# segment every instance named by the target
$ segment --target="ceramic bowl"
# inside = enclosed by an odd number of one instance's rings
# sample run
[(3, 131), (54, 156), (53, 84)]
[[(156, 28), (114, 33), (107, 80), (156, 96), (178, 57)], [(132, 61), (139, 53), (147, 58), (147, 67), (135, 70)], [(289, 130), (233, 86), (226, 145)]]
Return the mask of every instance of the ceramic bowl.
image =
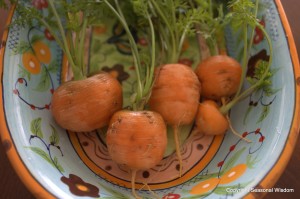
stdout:
[[(116, 164), (109, 157), (102, 132), (76, 133), (69, 132), (59, 127), (52, 118), (50, 110), (53, 91), (66, 79), (67, 64), (62, 52), (44, 27), (33, 26), (24, 28), (14, 26), (5, 32), (0, 48), (1, 92), (1, 137), (9, 158), (19, 176), (36, 197), (45, 198), (131, 198), (130, 175), (127, 170)], [(195, 198), (242, 198), (257, 198), (270, 191), (275, 192), (272, 187), (283, 171), (291, 154), (296, 141), (299, 128), (299, 89), (300, 78), (298, 60), (290, 29), (280, 1), (262, 0), (267, 6), (267, 11), (258, 15), (271, 37), (274, 48), (274, 60), (271, 68), (277, 71), (272, 79), (272, 89), (277, 92), (270, 93), (263, 91), (253, 94), (238, 104), (231, 112), (230, 116), (234, 127), (243, 137), (253, 141), (248, 143), (229, 132), (222, 136), (204, 136), (188, 137), (183, 145), (183, 157), (184, 163), (183, 176), (178, 179), (177, 162), (170, 146), (161, 163), (152, 169), (138, 172), (136, 185), (139, 194), (145, 198), (154, 198), (148, 187), (160, 198), (166, 199)], [(103, 70), (114, 74), (124, 87), (125, 106), (135, 80), (130, 53), (118, 24), (107, 23), (92, 30), (90, 53), (90, 69), (99, 67)], [(256, 30), (249, 64), (253, 69), (259, 61), (268, 59), (269, 55), (266, 41), (260, 31)], [(227, 30), (228, 51), (231, 56), (239, 58), (242, 43)], [(196, 42), (190, 42), (190, 48), (183, 56), (183, 60), (193, 65), (197, 60)], [(14, 20), (15, 12), (11, 10), (9, 21)], [(189, 134), (191, 126), (181, 130)], [(143, 38), (139, 38), (140, 45), (145, 45)], [(29, 49), (33, 49), (37, 52), (34, 56)]]

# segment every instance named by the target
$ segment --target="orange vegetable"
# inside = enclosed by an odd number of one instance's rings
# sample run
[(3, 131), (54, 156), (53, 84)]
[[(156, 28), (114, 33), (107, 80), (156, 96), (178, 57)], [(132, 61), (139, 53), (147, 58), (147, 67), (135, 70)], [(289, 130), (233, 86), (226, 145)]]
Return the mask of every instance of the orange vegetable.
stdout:
[(193, 70), (189, 67), (185, 65), (181, 64), (168, 64), (161, 67), (156, 71), (157, 75), (156, 80), (153, 87), (151, 96), (149, 101), (150, 109), (159, 113), (160, 113), (166, 122), (168, 124), (172, 126), (174, 130), (174, 135), (176, 147), (176, 151), (178, 158), (180, 166), (180, 176), (182, 171), (182, 160), (180, 152), (179, 140), (178, 135), (178, 125), (187, 125), (193, 122), (196, 115), (200, 97), (200, 83), (196, 75)]
[(108, 125), (110, 118), (114, 113), (122, 108), (122, 89), (120, 83), (110, 75), (106, 73), (100, 73), (82, 80), (70, 81), (63, 84), (54, 91), (51, 108), (55, 121), (62, 127), (69, 130), (77, 132), (88, 132)]
[(242, 71), (242, 67), (237, 61), (230, 57), (226, 55), (219, 55), (215, 56), (212, 56), (206, 59), (199, 64), (195, 71), (201, 83), (202, 88), (201, 89), (201, 96), (208, 99), (219, 100), (223, 97), (227, 98), (230, 97), (236, 93), (239, 87), (241, 79)]
[(115, 113), (111, 119), (107, 133), (106, 139), (108, 151), (113, 161), (114, 161), (118, 164), (124, 165), (130, 169), (132, 173), (132, 190), (133, 194), (136, 198), (140, 198), (135, 194), (135, 178), (137, 170), (144, 170), (149, 169), (157, 165), (162, 160), (167, 144), (167, 134), (166, 126), (162, 117), (157, 113), (150, 111), (131, 111), (123, 110)]
[(220, 135), (225, 133), (229, 127), (229, 123), (226, 117), (219, 110), (219, 108), (216, 102), (212, 100), (206, 100), (199, 104), (198, 110), (195, 121), (196, 128), (197, 132), (207, 135)]

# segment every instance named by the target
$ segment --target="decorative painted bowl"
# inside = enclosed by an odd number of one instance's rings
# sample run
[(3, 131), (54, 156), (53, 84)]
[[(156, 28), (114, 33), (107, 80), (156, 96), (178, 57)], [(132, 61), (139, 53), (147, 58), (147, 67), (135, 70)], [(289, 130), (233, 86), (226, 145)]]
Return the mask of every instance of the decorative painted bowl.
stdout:
[[(127, 170), (116, 164), (109, 157), (102, 131), (79, 133), (69, 132), (59, 127), (52, 118), (50, 110), (52, 93), (66, 78), (67, 65), (62, 52), (44, 27), (35, 26), (24, 28), (15, 26), (5, 33), (0, 47), (1, 93), (1, 137), (9, 158), (17, 173), (35, 196), (42, 198), (131, 198), (130, 175)], [(230, 115), (233, 125), (242, 136), (252, 141), (248, 143), (228, 132), (223, 136), (187, 136), (182, 149), (184, 163), (183, 176), (178, 178), (177, 161), (170, 146), (161, 163), (152, 169), (138, 172), (136, 185), (139, 194), (145, 198), (154, 198), (150, 189), (160, 198), (166, 199), (195, 198), (255, 198), (263, 196), (267, 191), (276, 191), (271, 189), (285, 168), (296, 141), (299, 128), (299, 90), (300, 74), (297, 56), (290, 29), (280, 1), (261, 0), (268, 5), (267, 12), (258, 14), (271, 37), (274, 47), (274, 60), (272, 68), (278, 70), (272, 79), (275, 92), (271, 94), (264, 90), (252, 95), (234, 107)], [(134, 75), (130, 53), (118, 24), (108, 23), (93, 29), (90, 50), (90, 69), (99, 67), (103, 70), (114, 74), (124, 87), (125, 106), (134, 81)], [(252, 68), (260, 61), (268, 59), (267, 44), (262, 34), (257, 30), (253, 43), (254, 47), (249, 63)], [(231, 56), (238, 57), (241, 45), (237, 36), (233, 37), (229, 29), (227, 33), (228, 51)], [(195, 42), (190, 42), (190, 46), (183, 56), (183, 60), (191, 64), (196, 62), (197, 52)], [(193, 127), (186, 127), (182, 130), (188, 135)], [(9, 21), (13, 20), (16, 14), (11, 10)], [(141, 46), (146, 44), (142, 38), (137, 38)], [(33, 48), (37, 52), (34, 56), (28, 50)]]

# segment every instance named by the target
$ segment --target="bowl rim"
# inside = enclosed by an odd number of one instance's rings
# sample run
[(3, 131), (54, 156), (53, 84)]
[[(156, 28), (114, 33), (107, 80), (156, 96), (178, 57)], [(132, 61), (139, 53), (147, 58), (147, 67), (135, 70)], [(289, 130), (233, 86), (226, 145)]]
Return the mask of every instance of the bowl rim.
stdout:
[[(300, 115), (300, 103), (295, 103), (295, 109), (294, 110), (292, 124), (287, 138), (283, 149), (280, 155), (274, 164), (274, 165), (255, 188), (260, 189), (267, 189), (273, 187), (280, 177), (284, 171), (287, 166), (290, 159), (292, 155), (297, 142), (299, 133)], [(290, 52), (290, 55), (293, 66), (294, 71), (295, 89), (295, 102), (298, 102), (300, 95), (300, 75), (299, 60), (297, 51), (293, 35), (286, 15), (281, 0), (274, 0), (275, 4), (277, 8), (282, 25), (285, 32)], [(243, 198), (248, 199), (254, 199), (261, 198), (267, 194), (262, 192), (250, 192)]]
[[(34, 196), (40, 198), (56, 198), (54, 194), (50, 192), (41, 184), (38, 181), (31, 173), (28, 169), (17, 151), (15, 144), (11, 137), (4, 113), (3, 94), (3, 68), (5, 48), (5, 44), (8, 37), (9, 29), (6, 28), (3, 33), (2, 42), (0, 46), (0, 72), (1, 76), (0, 79), (1, 83), (0, 92), (0, 135), (1, 141), (10, 162), (15, 171), (23, 183)], [(275, 185), (275, 184), (285, 169), (293, 153), (298, 138), (300, 123), (300, 104), (295, 102), (295, 106), (292, 123), (289, 134), (283, 149), (280, 155), (272, 168), (254, 188), (267, 189)], [(277, 7), (277, 10), (286, 35), (294, 72), (295, 88), (295, 98), (297, 102), (300, 98), (300, 75), (299, 60), (295, 43), (291, 29), (283, 7), (281, 1), (282, 0), (275, 0), (274, 2)], [(268, 193), (260, 192), (250, 192), (243, 197), (247, 199), (261, 198)], [(6, 27), (10, 24), (10, 23), (14, 14), (15, 6), (14, 4), (9, 12), (6, 23)]]
[(1, 75), (0, 79), (1, 83), (0, 92), (1, 99), (0, 100), (0, 134), (1, 142), (4, 147), (4, 149), (9, 160), (16, 173), (27, 188), (35, 197), (40, 198), (44, 198), (55, 199), (56, 197), (40, 184), (30, 172), (27, 168), (25, 164), (22, 159), (18, 153), (14, 142), (11, 137), (5, 116), (4, 106), (3, 101), (3, 73), (4, 57), (6, 46), (6, 42), (8, 37), (9, 29), (8, 27), (13, 17), (16, 5), (14, 4), (11, 8), (8, 14), (6, 22), (6, 27), (3, 33), (0, 49), (0, 73)]

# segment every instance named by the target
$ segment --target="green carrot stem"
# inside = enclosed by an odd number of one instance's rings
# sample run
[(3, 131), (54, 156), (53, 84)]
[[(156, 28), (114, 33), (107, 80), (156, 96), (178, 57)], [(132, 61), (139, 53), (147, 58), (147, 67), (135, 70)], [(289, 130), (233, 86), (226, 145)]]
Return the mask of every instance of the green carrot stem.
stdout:
[[(250, 55), (250, 51), (252, 47), (253, 43), (253, 41), (255, 33), (255, 29), (254, 27), (251, 33), (250, 40), (248, 48), (248, 58)], [(258, 13), (259, 1), (259, 0), (256, 0), (255, 5), (255, 10), (254, 13), (256, 17)]]
[(248, 62), (248, 30), (246, 22), (243, 26), (243, 36), (244, 44), (243, 53), (242, 70), (241, 80), (237, 91), (235, 95), (236, 98), (240, 93), (242, 89), (244, 81), (246, 77)]
[[(165, 29), (164, 31), (165, 27), (161, 24), (158, 24), (158, 28), (160, 33), (159, 35), (161, 44), (161, 46), (163, 46), (163, 48), (161, 48), (161, 54), (160, 52), (161, 57), (166, 58), (171, 57), (171, 56), (167, 54), (170, 54), (170, 51), (166, 50), (168, 49), (164, 47), (165, 46), (170, 46), (170, 42), (167, 35)], [(166, 61), (168, 62), (168, 58)]]
[(79, 67), (75, 65), (73, 58), (71, 55), (68, 44), (66, 36), (65, 31), (62, 24), (59, 16), (54, 5), (54, 4), (53, 0), (48, 0), (48, 1), (50, 5), (51, 11), (53, 12), (54, 16), (56, 19), (57, 24), (62, 38), (62, 43), (64, 47), (65, 48), (63, 48), (65, 52), (69, 62), (72, 68), (74, 75), (74, 79), (76, 80), (83, 79), (85, 78), (80, 69), (77, 68)]
[(47, 28), (50, 33), (54, 38), (57, 44), (61, 47), (64, 52), (66, 51), (64, 50), (66, 50), (64, 45), (63, 44), (63, 43), (59, 37), (58, 37), (56, 33), (53, 29), (44, 19), (40, 18), (37, 19)]
[(151, 0), (151, 1), (153, 5), (164, 22), (169, 31), (171, 39), (171, 48), (172, 52), (170, 57), (168, 58), (168, 62), (173, 63), (177, 62), (178, 57), (176, 57), (177, 51), (176, 47), (177, 47), (176, 43), (176, 39), (173, 31), (172, 31), (173, 29), (170, 24), (169, 21), (162, 10), (161, 9), (157, 4), (155, 0)]
[[(177, 54), (176, 52), (175, 58), (176, 56), (176, 61), (178, 60), (180, 52), (181, 51), (179, 47), (178, 49), (178, 39), (179, 41), (178, 29), (176, 28), (174, 29), (173, 27), (174, 32), (173, 30), (174, 34), (174, 43), (175, 41), (174, 46), (175, 47)], [(175, 11), (174, 1), (171, 1), (172, 5), (171, 7), (172, 9), (172, 24), (176, 24), (176, 9)]]
[(211, 17), (212, 19), (213, 17), (213, 4), (212, 0), (209, 0), (209, 13)]
[(216, 42), (212, 39), (210, 38), (209, 37), (206, 41), (208, 47), (210, 52), (211, 56), (217, 55), (218, 53)]
[(85, 66), (84, 59), (84, 48), (86, 33), (87, 28), (88, 24), (88, 19), (87, 19), (84, 17), (82, 28), (80, 36), (79, 49), (78, 56), (79, 62), (78, 60), (78, 65), (81, 66), (81, 67), (82, 72), (85, 76), (87, 72), (86, 69), (87, 67)]
[(247, 89), (239, 95), (234, 97), (232, 101), (225, 105), (220, 108), (220, 112), (224, 114), (224, 115), (227, 114), (232, 107), (241, 100), (247, 97), (256, 90), (260, 87), (264, 80), (267, 75), (268, 75), (269, 71), (270, 68), (273, 61), (273, 49), (271, 39), (268, 34), (264, 28), (261, 24), (257, 24), (257, 27), (262, 31), (266, 38), (268, 45), (269, 45), (270, 55), (269, 59), (268, 64), (264, 73), (260, 79), (254, 84)]
[[(138, 101), (142, 100), (143, 87), (141, 79), (141, 75), (140, 70), (141, 62), (139, 56), (138, 49), (132, 34), (124, 18), (120, 13), (121, 9), (120, 10), (118, 2), (119, 1), (115, 0), (115, 3), (119, 12), (106, 0), (104, 0), (104, 3), (109, 7), (119, 20), (123, 26), (123, 27), (125, 30), (129, 39), (130, 44), (133, 51), (132, 53), (135, 66), (135, 68), (137, 79), (137, 92), (136, 101)], [(136, 107), (138, 106), (133, 106)]]
[(193, 21), (192, 17), (189, 21), (191, 22), (187, 23), (187, 25), (186, 25), (180, 38), (180, 39), (177, 49), (178, 47), (176, 58), (177, 56), (177, 60), (179, 58), (182, 50), (183, 44), (186, 38), (186, 35), (190, 25), (191, 25)]
[(226, 52), (226, 43), (225, 39), (224, 30), (221, 30), (216, 33), (217, 45), (219, 52), (219, 54), (224, 54), (222, 53)]
[(137, 97), (136, 102), (139, 103), (142, 99), (143, 101), (143, 87), (141, 77), (141, 62), (137, 45), (136, 44), (133, 36), (129, 28), (122, 11), (119, 5), (118, 0), (115, 0), (116, 7), (118, 11), (120, 18), (122, 24), (129, 38), (130, 43), (133, 50), (133, 56), (136, 61), (135, 62), (135, 69), (137, 76)]
[[(156, 58), (155, 53), (156, 53), (155, 44), (155, 33), (154, 26), (152, 22), (151, 18), (147, 12), (147, 17), (150, 28), (151, 42), (151, 62), (149, 74), (148, 76), (147, 74), (147, 78), (145, 82), (144, 92), (143, 95), (147, 96), (148, 94), (149, 96), (151, 92), (150, 92), (154, 82), (154, 76), (155, 62)], [(150, 96), (146, 97), (149, 98)]]
[(72, 54), (72, 58), (74, 61), (75, 49), (73, 41), (72, 32), (71, 31), (67, 31), (66, 34), (67, 41), (69, 45), (70, 51), (71, 56)]
[(84, 76), (81, 76), (81, 74), (78, 68), (75, 64), (73, 60), (74, 60), (71, 54), (72, 53), (68, 53), (68, 46), (65, 46), (64, 44), (50, 25), (43, 19), (39, 19), (41, 18), (37, 19), (48, 29), (50, 33), (54, 38), (56, 42), (61, 48), (66, 55), (69, 62), (71, 66), (74, 73), (75, 74), (77, 74), (76, 77), (79, 77), (75, 79), (84, 79)]

